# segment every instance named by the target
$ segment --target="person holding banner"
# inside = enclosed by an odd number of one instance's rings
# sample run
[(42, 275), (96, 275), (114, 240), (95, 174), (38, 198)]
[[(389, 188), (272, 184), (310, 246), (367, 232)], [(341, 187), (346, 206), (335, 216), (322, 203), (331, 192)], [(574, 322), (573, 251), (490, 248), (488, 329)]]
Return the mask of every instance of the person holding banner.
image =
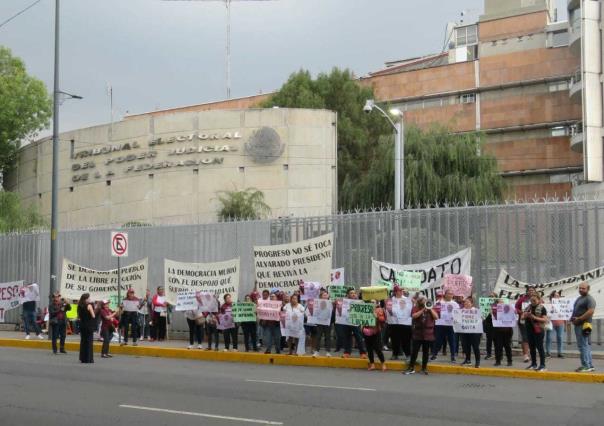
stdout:
[(363, 326), (362, 329), (363, 336), (369, 360), (368, 371), (375, 371), (374, 351), (377, 355), (381, 363), (381, 367), (382, 371), (386, 371), (387, 369), (383, 352), (382, 353), (381, 330), (386, 321), (386, 316), (384, 310), (382, 309), (377, 301), (373, 300), (370, 303), (374, 306), (374, 310), (373, 314), (375, 318), (375, 326)]
[[(507, 313), (512, 314), (513, 306), (508, 304), (504, 304), (504, 299), (497, 299), (493, 305), (491, 305), (491, 316), (493, 320), (493, 334), (495, 358), (494, 366), (501, 366), (504, 349), (507, 360), (507, 366), (512, 366), (512, 352), (511, 345), (513, 333), (513, 327), (500, 327), (497, 320), (504, 316)], [(499, 314), (501, 311), (501, 317)]]
[(115, 324), (117, 321), (116, 316), (117, 312), (112, 312), (109, 306), (109, 301), (104, 299), (101, 303), (101, 308), (99, 312), (101, 319), (101, 335), (103, 342), (101, 352), (101, 358), (110, 358), (113, 356), (109, 354), (109, 349), (111, 340), (112, 340), (115, 329)]
[(218, 324), (218, 329), (223, 331), (223, 335), (225, 348), (224, 351), (229, 351), (232, 342), (233, 352), (238, 352), (238, 328), (237, 324), (233, 322), (232, 309), (232, 296), (228, 293), (223, 296), (224, 303), (219, 307)]
[(39, 300), (39, 289), (37, 284), (33, 283), (22, 287), (19, 291), (22, 304), (22, 313), (24, 329), (26, 335), (25, 338), (26, 340), (30, 339), (30, 330), (32, 329), (40, 340), (44, 339), (40, 327), (36, 321), (36, 300)]
[(415, 305), (412, 310), (412, 332), (413, 336), (412, 353), (410, 361), (407, 368), (403, 373), (405, 375), (415, 374), (415, 364), (421, 347), (422, 353), (422, 359), (421, 372), (425, 375), (429, 375), (427, 370), (430, 354), (430, 348), (435, 339), (434, 334), (435, 321), (438, 319), (438, 315), (430, 306), (426, 306), (427, 300), (426, 296), (421, 294), (417, 297)]
[(300, 335), (305, 332), (303, 327), (305, 310), (303, 306), (298, 303), (298, 295), (295, 294), (290, 297), (290, 302), (284, 306), (284, 310), (286, 317), (286, 326), (289, 333), (287, 343), (289, 355), (293, 355), (297, 349)]
[[(270, 354), (274, 343), (276, 353), (279, 354), (281, 353), (281, 340), (280, 321), (276, 319), (275, 320), (261, 319), (260, 322), (262, 326), (266, 346), (264, 354)], [(268, 299), (272, 302), (278, 302), (276, 293), (271, 293)], [(279, 312), (276, 315), (277, 319), (279, 316)]]
[[(330, 357), (331, 344), (331, 324), (333, 324), (335, 312), (332, 308), (332, 313), (329, 317), (329, 324), (316, 324), (316, 328), (315, 333), (312, 339), (313, 357), (319, 356), (321, 343), (321, 339), (324, 338), (325, 356)], [(325, 289), (321, 289), (319, 297), (319, 303), (332, 304), (329, 300), (329, 292)], [(310, 307), (307, 303), (307, 311)], [(313, 305), (312, 309), (317, 309)]]
[(453, 326), (453, 318), (452, 313), (454, 309), (459, 309), (458, 303), (453, 300), (453, 292), (451, 289), (447, 289), (444, 294), (444, 298), (436, 303), (434, 308), (439, 317), (436, 322), (435, 331), (435, 343), (432, 348), (432, 353), (431, 360), (436, 360), (438, 354), (447, 341), (450, 349), (450, 358), (452, 363), (455, 363), (457, 351), (456, 338)]
[[(526, 333), (530, 351), (531, 363), (526, 369), (540, 371), (546, 371), (544, 345), (545, 325), (548, 321), (546, 308), (541, 303), (541, 298), (534, 292), (530, 299), (530, 305), (524, 310), (523, 315), (525, 321)], [(537, 367), (536, 354), (537, 350), (539, 353), (540, 363)]]
[(137, 315), (138, 319), (138, 335), (141, 341), (146, 339), (149, 340), (150, 336), (150, 326), (149, 324), (150, 312), (152, 312), (151, 291), (148, 289), (146, 289), (146, 293), (144, 298), (140, 302)]
[[(257, 321), (245, 321), (240, 323), (242, 327), (244, 338), (245, 351), (249, 352), (251, 348), (254, 352), (258, 352), (257, 339)], [(251, 295), (245, 295), (244, 300), (245, 303), (254, 303)]]
[[(545, 346), (546, 358), (551, 358), (552, 335), (555, 334), (556, 336), (557, 352), (557, 358), (564, 358), (563, 353), (563, 341), (565, 336), (566, 320), (550, 320), (551, 326), (550, 328), (546, 328)], [(556, 300), (561, 299), (561, 293), (555, 290), (551, 292), (549, 297), (550, 303), (554, 304)]]
[(203, 335), (205, 322), (205, 318), (202, 312), (198, 308), (185, 311), (185, 316), (189, 330), (189, 344), (188, 349), (192, 349), (197, 341), (197, 348), (202, 350)]
[(218, 323), (218, 319), (216, 314), (209, 312), (203, 314), (206, 315), (206, 323), (205, 321), (206, 329), (206, 333), (208, 342), (207, 351), (211, 350), (212, 346), (212, 342), (214, 341), (214, 351), (218, 351), (219, 341), (219, 333), (217, 327)]
[[(461, 336), (463, 351), (466, 359), (462, 363), (462, 365), (471, 365), (471, 353), (474, 352), (475, 362), (475, 368), (479, 368), (481, 359), (480, 354), (480, 344), (482, 333), (461, 333), (460, 332)], [(474, 303), (472, 298), (470, 296), (464, 300), (463, 310), (468, 310), (475, 311)]]
[[(352, 352), (352, 339), (354, 335), (354, 337), (358, 347), (361, 359), (365, 359), (367, 358), (365, 345), (362, 336), (359, 326), (349, 325), (343, 325), (344, 351), (343, 358), (349, 358)], [(346, 296), (348, 299), (352, 299), (356, 300), (358, 299), (356, 291), (354, 288), (349, 288), (347, 291)]]
[(130, 335), (132, 339), (133, 346), (137, 346), (138, 330), (138, 312), (140, 301), (135, 295), (135, 290), (131, 288), (127, 290), (126, 298), (123, 300), (120, 308), (121, 312), (121, 322), (124, 339), (121, 345), (128, 345), (128, 333), (130, 329)]
[(152, 297), (153, 315), (152, 323), (154, 327), (152, 330), (152, 340), (162, 341), (166, 339), (168, 307), (168, 303), (165, 297), (164, 287), (162, 286), (157, 287), (157, 293)]
[(49, 307), (49, 324), (51, 329), (52, 347), (53, 353), (57, 355), (57, 339), (60, 339), (60, 353), (66, 354), (65, 347), (67, 320), (66, 312), (71, 310), (71, 305), (61, 298), (60, 294), (57, 293), (53, 295), (53, 300)]
[(528, 306), (531, 297), (537, 293), (534, 287), (527, 287), (526, 293), (518, 298), (515, 305), (515, 309), (518, 316), (518, 329), (520, 333), (520, 341), (522, 348), (524, 360), (525, 363), (529, 362), (529, 347), (524, 316), (524, 310), (526, 306)]
[(398, 360), (402, 353), (408, 361), (411, 355), (411, 338), (412, 334), (411, 325), (401, 324), (401, 319), (395, 313), (405, 311), (400, 307), (407, 306), (413, 302), (404, 295), (403, 290), (399, 285), (394, 285), (393, 290), (393, 296), (390, 300), (386, 301), (388, 329), (390, 330), (390, 334), (392, 346), (392, 355), (391, 360)]
[(80, 352), (79, 359), (81, 363), (94, 363), (93, 354), (93, 334), (96, 329), (96, 321), (95, 312), (93, 308), (93, 305), (90, 301), (90, 293), (84, 293), (80, 298), (77, 309), (80, 322)]

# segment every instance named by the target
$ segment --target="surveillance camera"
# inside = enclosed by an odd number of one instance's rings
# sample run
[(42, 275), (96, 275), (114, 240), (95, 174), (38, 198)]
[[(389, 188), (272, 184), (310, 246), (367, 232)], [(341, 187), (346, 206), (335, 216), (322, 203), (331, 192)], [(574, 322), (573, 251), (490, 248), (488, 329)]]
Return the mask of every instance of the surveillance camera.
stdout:
[(372, 112), (374, 105), (374, 101), (370, 99), (366, 101), (366, 103), (363, 108), (363, 111), (368, 114)]

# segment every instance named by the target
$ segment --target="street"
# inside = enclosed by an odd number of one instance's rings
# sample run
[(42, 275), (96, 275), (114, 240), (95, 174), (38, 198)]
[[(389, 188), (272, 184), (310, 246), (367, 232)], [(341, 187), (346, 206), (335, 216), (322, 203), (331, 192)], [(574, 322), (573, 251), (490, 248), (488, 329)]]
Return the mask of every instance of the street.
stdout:
[(80, 365), (75, 352), (60, 356), (38, 350), (0, 348), (0, 423), (5, 426), (32, 424), (56, 425), (75, 424), (97, 425), (118, 424), (141, 425), (228, 425), (247, 424), (320, 425), (392, 425), (419, 423), (423, 425), (497, 425), (518, 424), (551, 425), (600, 425), (604, 414), (604, 393), (601, 385), (446, 375), (406, 376), (392, 372), (382, 373), (343, 369), (287, 367), (122, 356), (107, 360), (97, 356), (93, 365)]

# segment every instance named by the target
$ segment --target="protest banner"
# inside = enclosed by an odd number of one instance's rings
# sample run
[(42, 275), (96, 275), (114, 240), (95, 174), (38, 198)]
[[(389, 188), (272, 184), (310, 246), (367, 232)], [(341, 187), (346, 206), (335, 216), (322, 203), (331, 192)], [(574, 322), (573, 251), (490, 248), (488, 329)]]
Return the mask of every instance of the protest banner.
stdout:
[(411, 325), (412, 322), (411, 313), (413, 305), (409, 298), (404, 297), (396, 298), (388, 299), (385, 304), (386, 306), (386, 313), (387, 323), (393, 325)]
[(235, 328), (234, 320), (233, 317), (232, 312), (228, 311), (223, 314), (218, 314), (217, 317), (218, 318), (217, 329), (222, 331), (231, 329)]
[(375, 308), (374, 305), (366, 303), (354, 303), (350, 304), (348, 312), (348, 321), (351, 325), (360, 326), (376, 326), (376, 320), (374, 312)]
[(19, 292), (23, 285), (23, 281), (0, 283), (0, 322), (4, 322), (4, 316), (7, 311), (18, 307), (20, 303), (19, 302)]
[[(63, 259), (63, 266), (60, 287), (61, 294), (64, 298), (72, 300), (77, 299), (84, 293), (90, 293), (91, 300), (96, 301), (106, 299), (112, 301), (112, 307), (115, 308), (121, 301), (117, 300), (118, 288), (118, 270), (99, 271), (75, 264), (67, 259)], [(147, 287), (148, 262), (146, 258), (138, 262), (121, 268), (121, 291), (124, 295), (130, 287), (134, 289), (136, 297), (144, 295)]]
[(362, 287), (360, 288), (362, 296), (362, 300), (367, 301), (375, 300), (378, 301), (385, 300), (387, 297), (388, 299), (389, 291), (388, 287), (384, 286), (374, 286), (370, 287)]
[(304, 314), (298, 311), (295, 310), (291, 311), (285, 311), (285, 331), (287, 336), (297, 338), (304, 332)]
[(199, 304), (197, 300), (197, 292), (190, 290), (186, 291), (182, 291), (177, 294), (175, 309), (177, 311), (182, 311), (195, 310), (198, 308)]
[(447, 257), (418, 264), (401, 265), (385, 263), (372, 259), (371, 276), (371, 285), (392, 285), (393, 282), (397, 282), (397, 272), (399, 277), (405, 276), (399, 272), (405, 271), (421, 273), (421, 281), (418, 288), (431, 299), (435, 299), (435, 291), (441, 288), (446, 274), (457, 274), (470, 275), (471, 271), (471, 248), (467, 248)]
[(195, 292), (196, 296), (199, 306), (199, 310), (202, 312), (209, 312), (213, 313), (218, 312), (218, 302), (217, 298), (213, 293), (207, 292)]
[(178, 292), (191, 290), (195, 291), (212, 293), (219, 298), (226, 293), (231, 294), (233, 302), (238, 300), (240, 261), (241, 259), (237, 258), (225, 261), (209, 263), (187, 263), (174, 261), (167, 259), (164, 260), (164, 267), (165, 289), (166, 300), (171, 304), (175, 304)]
[(32, 301), (36, 302), (40, 302), (39, 287), (37, 283), (31, 283), (33, 284), (26, 285), (22, 287), (19, 292), (19, 303), (21, 304)]
[(303, 285), (303, 291), (300, 297), (300, 300), (305, 301), (310, 299), (314, 299), (319, 297), (320, 290), (321, 288), (321, 284), (316, 282), (304, 282)]
[(232, 312), (233, 318), (236, 323), (245, 322), (256, 322), (257, 315), (256, 312), (256, 304), (252, 302), (238, 302), (232, 304)]
[(490, 314), (491, 314), (491, 306), (495, 304), (500, 300), (504, 303), (509, 303), (510, 301), (509, 299), (505, 298), (498, 298), (480, 297), (479, 300), (479, 305), (481, 312), (482, 317), (485, 318)]
[(322, 299), (311, 299), (307, 301), (307, 306), (308, 316), (307, 323), (317, 325), (324, 325), (328, 326), (331, 324), (331, 320), (333, 309), (333, 304), (330, 300)]
[(456, 296), (468, 297), (472, 295), (472, 277), (468, 275), (454, 274), (446, 274), (444, 278), (443, 289), (445, 292), (449, 290), (452, 291), (453, 295)]
[[(563, 297), (578, 297), (578, 286), (584, 282), (591, 286), (590, 294), (595, 300), (597, 306), (604, 306), (604, 265), (593, 270), (547, 283), (542, 283), (532, 284), (519, 281), (515, 279), (502, 269), (497, 279), (494, 291), (499, 295), (513, 300), (517, 299), (520, 295), (525, 294), (528, 287), (534, 287), (543, 297), (555, 290), (561, 292)], [(592, 319), (604, 319), (604, 309), (596, 309)]]
[(137, 312), (138, 310), (139, 302), (140, 304), (139, 300), (131, 300), (123, 299), (122, 304), (124, 311), (129, 312)]
[(517, 315), (515, 311), (515, 303), (501, 303), (496, 306), (497, 313), (496, 317), (497, 318), (493, 317), (493, 326), (498, 328), (505, 327), (514, 327), (517, 322)]
[(337, 299), (335, 306), (336, 310), (335, 321), (336, 324), (347, 325), (353, 325), (349, 321), (349, 307), (353, 304), (364, 304), (364, 302), (360, 300), (354, 299), (347, 299)]
[(551, 303), (544, 304), (547, 311), (547, 315), (550, 320), (563, 320), (568, 321), (572, 316), (574, 305), (576, 298), (567, 297), (569, 298), (557, 298), (551, 300)]
[(282, 306), (282, 302), (277, 300), (258, 300), (257, 311), (257, 316), (259, 320), (280, 321), (280, 315), (279, 315)]
[(254, 246), (255, 279), (257, 283), (257, 289), (261, 291), (265, 289), (279, 289), (287, 292), (298, 289), (300, 281), (326, 283), (330, 282), (331, 274), (333, 243), (333, 232), (311, 239), (288, 244), (265, 246)]
[(329, 286), (328, 289), (329, 295), (331, 300), (333, 301), (337, 299), (341, 299), (345, 297), (348, 290), (348, 286)]
[(338, 268), (336, 269), (332, 269), (331, 274), (331, 280), (330, 285), (337, 286), (343, 286), (345, 283), (345, 268)]
[(421, 272), (407, 271), (400, 271), (396, 273), (396, 282), (399, 286), (404, 288), (408, 290), (415, 290), (417, 291), (421, 289), (421, 284), (422, 276)]
[(440, 314), (438, 318), (435, 323), (437, 325), (450, 326), (454, 326), (453, 312), (455, 309), (459, 309), (459, 305), (453, 301), (449, 302), (445, 301), (440, 302)]
[(480, 310), (476, 308), (469, 309), (453, 309), (453, 317), (454, 321), (453, 324), (455, 333), (478, 333), (482, 334), (483, 332), (482, 318), (481, 317)]

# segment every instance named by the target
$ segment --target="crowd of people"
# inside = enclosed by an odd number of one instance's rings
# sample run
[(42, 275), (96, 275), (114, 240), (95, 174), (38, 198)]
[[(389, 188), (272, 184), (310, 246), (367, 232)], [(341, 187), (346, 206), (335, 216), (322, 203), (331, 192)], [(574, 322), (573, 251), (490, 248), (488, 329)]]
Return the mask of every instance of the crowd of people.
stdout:
[[(497, 319), (497, 305), (505, 302), (494, 294), (490, 313), (483, 319), (483, 329), (486, 336), (485, 357), (481, 356), (482, 333), (456, 333), (453, 326), (437, 324), (443, 306), (477, 310), (474, 297), (455, 297), (450, 290), (436, 292), (436, 301), (429, 300), (421, 293), (410, 294), (398, 285), (394, 285), (388, 299), (380, 301), (373, 300), (364, 302), (373, 305), (374, 323), (362, 326), (335, 323), (336, 307), (341, 300), (331, 300), (327, 288), (321, 288), (318, 298), (334, 304), (330, 325), (317, 325), (305, 322), (303, 332), (298, 336), (282, 336), (280, 320), (263, 320), (220, 324), (221, 317), (232, 316), (233, 301), (230, 294), (225, 294), (217, 304), (216, 312), (204, 312), (198, 308), (184, 312), (189, 331), (189, 349), (219, 350), (219, 337), (221, 333), (225, 351), (239, 351), (239, 330), (241, 326), (245, 351), (297, 355), (305, 354), (309, 345), (313, 357), (320, 356), (322, 348), (326, 357), (332, 356), (332, 350), (348, 359), (356, 348), (361, 358), (368, 360), (368, 370), (376, 370), (375, 357), (379, 359), (382, 370), (386, 370), (384, 350), (392, 350), (391, 361), (406, 360), (408, 367), (404, 374), (415, 374), (415, 364), (421, 350), (421, 374), (428, 374), (428, 363), (437, 359), (441, 353), (457, 364), (460, 351), (463, 357), (461, 364), (479, 368), (482, 360), (494, 359), (494, 366), (502, 366), (504, 352), (508, 366), (513, 366), (512, 347), (513, 327), (493, 327), (493, 320)], [(83, 294), (77, 303), (77, 326), (71, 327), (80, 330), (80, 360), (83, 364), (93, 362), (92, 344), (96, 332), (103, 341), (101, 357), (111, 359), (110, 344), (117, 334), (122, 345), (138, 345), (138, 340), (161, 341), (166, 340), (168, 319), (173, 307), (166, 299), (163, 287), (158, 287), (154, 296), (148, 289), (144, 297), (138, 297), (131, 288), (116, 310), (111, 310), (109, 300), (91, 301), (89, 294)], [(596, 306), (595, 299), (589, 295), (589, 286), (583, 282), (578, 288), (579, 296), (575, 301), (570, 321), (550, 320), (544, 302), (561, 297), (561, 293), (554, 291), (545, 298), (532, 286), (515, 301), (519, 339), (526, 368), (545, 372), (547, 359), (552, 356), (552, 343), (555, 335), (557, 357), (563, 358), (566, 326), (573, 327), (580, 356), (581, 365), (576, 372), (594, 371), (591, 353), (591, 322)], [(47, 311), (54, 353), (65, 353), (65, 336), (73, 306), (56, 293)], [(254, 291), (244, 297), (244, 301), (256, 303), (260, 300), (281, 301), (282, 316), (295, 314), (308, 319), (309, 308), (306, 302), (301, 301), (303, 286), (290, 294), (277, 290)], [(387, 307), (402, 300), (412, 304), (410, 325), (390, 323), (385, 311)], [(23, 309), (26, 337), (32, 329), (41, 337), (40, 329), (32, 318), (32, 305)], [(348, 288), (345, 299), (360, 299), (355, 288)]]

